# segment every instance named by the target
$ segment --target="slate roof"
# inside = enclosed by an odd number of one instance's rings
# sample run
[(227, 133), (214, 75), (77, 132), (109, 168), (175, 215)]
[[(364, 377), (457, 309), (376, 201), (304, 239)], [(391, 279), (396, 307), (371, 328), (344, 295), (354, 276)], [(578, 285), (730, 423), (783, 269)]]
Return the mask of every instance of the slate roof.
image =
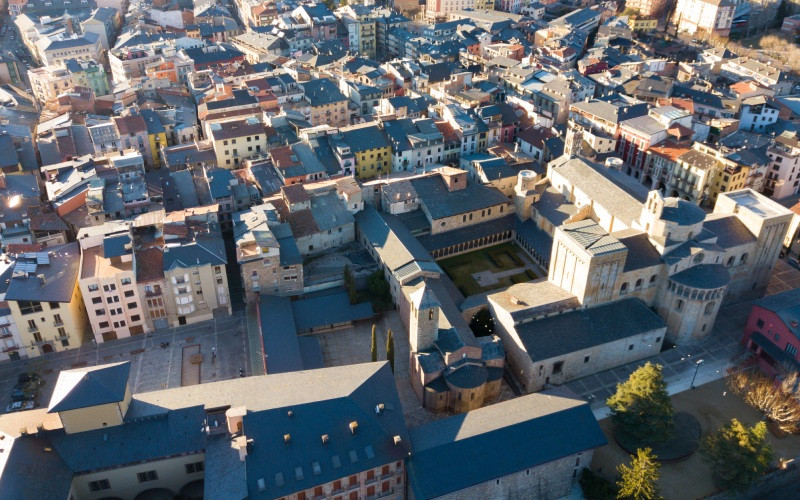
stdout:
[(195, 241), (184, 243), (178, 246), (166, 247), (163, 256), (163, 268), (165, 271), (173, 269), (177, 267), (186, 268), (208, 264), (214, 266), (227, 264), (224, 243), (221, 234), (216, 234), (212, 233), (207, 235), (203, 234), (196, 235)]
[(409, 458), (408, 467), (409, 487), (415, 498), (434, 498), (450, 494), (458, 497), (460, 492), (466, 488), (518, 472), (606, 444), (606, 440), (587, 403), (561, 389), (528, 395), (447, 418), (413, 429), (411, 433), (414, 451)]
[(363, 127), (347, 130), (342, 130), (343, 141), (351, 148), (351, 152), (356, 153), (375, 149), (386, 148), (390, 146), (388, 138), (385, 132), (376, 126), (371, 126), (367, 127)]
[(113, 403), (123, 402), (128, 385), (128, 379), (130, 371), (130, 362), (122, 362), (68, 370), (60, 372), (47, 413), (60, 412)]
[(294, 322), (298, 332), (307, 332), (313, 329), (333, 324), (370, 319), (374, 314), (371, 302), (364, 302), (356, 304), (350, 304), (349, 297), (346, 291), (339, 289), (332, 293), (326, 293), (291, 302), (291, 309), (294, 316)]
[(268, 374), (281, 373), (303, 370), (303, 366), (290, 298), (270, 295), (260, 295), (259, 300), (259, 320), (266, 365)]
[(661, 256), (655, 248), (650, 242), (646, 233), (626, 234), (633, 231), (625, 231), (623, 235), (613, 234), (612, 236), (617, 237), (619, 242), (626, 247), (628, 251), (624, 267), (623, 272), (627, 272), (659, 265), (662, 263)]
[(125, 246), (131, 244), (131, 239), (129, 235), (122, 235), (103, 239), (103, 257), (108, 258), (118, 257), (130, 253), (130, 250), (126, 249)]
[(708, 290), (719, 288), (727, 285), (730, 280), (730, 274), (727, 268), (720, 264), (701, 264), (684, 270), (670, 276), (671, 280), (681, 285)]
[(593, 255), (600, 255), (627, 249), (619, 240), (610, 235), (595, 222), (591, 219), (587, 219), (582, 221), (562, 225), (558, 229), (564, 232), (566, 236), (583, 248), (589, 253)]
[(753, 305), (763, 308), (776, 314), (782, 321), (787, 329), (791, 331), (796, 338), (800, 339), (800, 327), (797, 322), (800, 321), (800, 288), (789, 290), (762, 298), (754, 302)]
[(662, 319), (650, 309), (640, 300), (633, 297), (592, 307), (563, 313), (516, 325), (515, 329), (531, 361), (537, 362), (550, 359), (666, 327)]
[(711, 214), (704, 222), (703, 229), (710, 231), (717, 236), (717, 244), (723, 248), (732, 248), (757, 241), (755, 237), (739, 218), (734, 215), (729, 215)]
[(705, 219), (706, 213), (698, 206), (688, 201), (677, 198), (665, 198), (662, 213), (660, 219), (683, 226), (693, 225), (701, 222)]
[(412, 179), (411, 182), (430, 216), (434, 220), (478, 210), (485, 209), (508, 203), (508, 198), (497, 189), (477, 184), (468, 184), (465, 188), (449, 192), (445, 183), (439, 175), (433, 175), (420, 178)]
[(31, 499), (68, 498), (71, 489), (73, 474), (59, 454), (41, 452), (51, 444), (45, 439), (31, 436), (26, 436), (14, 439), (6, 438), (0, 443), (0, 452), (4, 458), (3, 462), (0, 466), (0, 489), (7, 495), (12, 495), (16, 498)]
[(312, 107), (322, 106), (338, 102), (347, 101), (346, 96), (340, 92), (337, 85), (332, 81), (328, 79), (318, 79), (305, 82), (301, 84), (305, 92), (305, 97), (309, 100)]
[(395, 216), (377, 212), (372, 206), (367, 206), (355, 215), (356, 224), (359, 232), (366, 237), (366, 248), (372, 247), (378, 254), (380, 259), (392, 273), (412, 261), (434, 262), (429, 254), (404, 225)]
[[(71, 299), (78, 275), (80, 263), (80, 251), (77, 241), (66, 244), (48, 248), (47, 252), (50, 256), (50, 263), (45, 265), (38, 265), (34, 274), (30, 274), (26, 277), (13, 277), (6, 293), (5, 300), (27, 300), (69, 303)], [(44, 284), (41, 283), (37, 275), (44, 275)]]

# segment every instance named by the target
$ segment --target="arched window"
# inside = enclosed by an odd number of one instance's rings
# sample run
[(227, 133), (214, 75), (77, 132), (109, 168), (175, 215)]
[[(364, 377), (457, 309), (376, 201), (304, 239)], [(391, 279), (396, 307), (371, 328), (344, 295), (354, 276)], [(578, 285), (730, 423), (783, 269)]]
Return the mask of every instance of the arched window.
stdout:
[(642, 279), (638, 279), (635, 284), (635, 288), (637, 289), (641, 288), (642, 284)]
[(676, 306), (676, 311), (680, 312), (681, 310), (682, 312), (684, 304), (683, 300), (679, 299), (678, 300)]
[(727, 263), (727, 267), (732, 267), (735, 261), (735, 257), (733, 256), (732, 256), (728, 259)]
[(430, 308), (428, 317), (429, 321), (434, 319), (434, 312), (432, 308), (431, 310)]
[(740, 260), (740, 264), (744, 264), (747, 262), (748, 254), (746, 252), (742, 254)]
[(620, 293), (623, 294), (627, 292), (628, 283), (626, 282), (622, 284), (620, 289)]
[(657, 275), (653, 274), (655, 275), (652, 275), (649, 281), (650, 284), (655, 283), (656, 279), (657, 279)]
[(709, 302), (705, 307), (704, 313), (707, 315), (709, 315), (713, 313), (715, 308), (716, 303), (714, 302)]

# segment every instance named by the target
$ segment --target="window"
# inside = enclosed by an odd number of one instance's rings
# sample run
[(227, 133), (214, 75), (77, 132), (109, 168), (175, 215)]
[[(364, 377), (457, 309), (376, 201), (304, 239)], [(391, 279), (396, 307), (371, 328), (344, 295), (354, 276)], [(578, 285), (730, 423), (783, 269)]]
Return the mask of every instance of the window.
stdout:
[(552, 374), (559, 374), (562, 372), (563, 366), (563, 361), (558, 361), (553, 364)]
[(795, 357), (796, 357), (798, 352), (798, 348), (791, 344), (787, 344), (785, 350), (790, 356)]
[(137, 478), (140, 483), (144, 483), (158, 480), (158, 473), (154, 470), (149, 471), (137, 473)]
[(97, 316), (100, 316), (105, 315), (105, 309), (98, 309), (95, 311)]
[(134, 292), (131, 290), (127, 290), (129, 291), (125, 291), (124, 294), (125, 297), (129, 298), (134, 296)]
[(138, 304), (135, 302), (131, 302), (127, 304), (127, 308), (129, 309), (133, 309), (138, 307)]
[(677, 302), (676, 307), (676, 311), (680, 312), (681, 311), (682, 311), (684, 304), (683, 300), (679, 299)]
[(131, 317), (131, 321), (138, 322), (136, 321), (140, 321), (141, 318), (140, 315), (132, 315)]
[(628, 284), (627, 282), (626, 282), (622, 284), (620, 288), (620, 292), (621, 294), (625, 294), (627, 292)]
[(121, 285), (130, 285), (132, 281), (130, 278), (124, 278), (120, 280)]
[(774, 335), (774, 339), (777, 343), (780, 339), (780, 334), (776, 333)]
[(205, 471), (204, 470), (204, 463), (205, 462), (201, 461), (200, 462), (185, 464), (186, 474), (193, 474), (201, 472)]
[(429, 310), (428, 321), (433, 320), (434, 316), (434, 312), (433, 309), (431, 309)]
[(649, 281), (650, 284), (655, 283), (656, 279), (657, 279), (657, 275), (653, 274), (655, 275), (652, 275)]
[(638, 279), (635, 284), (635, 289), (638, 289), (642, 287), (642, 279)]
[(749, 253), (743, 253), (740, 259), (740, 264), (744, 264), (747, 262), (748, 254)]
[(588, 363), (590, 359), (590, 356), (585, 356), (584, 361), (584, 363)]
[(89, 482), (89, 489), (93, 492), (95, 492), (110, 489), (110, 485), (109, 480), (105, 479), (101, 479), (103, 480), (93, 481)]
[(761, 319), (757, 319), (757, 321), (756, 323), (758, 328), (763, 328), (764, 324), (764, 321)]
[(42, 307), (40, 302), (36, 301), (26, 301), (17, 301), (18, 306), (22, 315), (32, 314), (33, 313), (42, 311)]
[(632, 344), (628, 346), (628, 350), (631, 351), (633, 350), (634, 346), (633, 344)]
[(100, 322), (99, 325), (100, 328), (108, 328), (109, 326), (109, 322)]
[(104, 285), (103, 289), (107, 292), (116, 290), (116, 288), (115, 284), (111, 284), (109, 285)]
[(93, 299), (92, 297), (92, 303), (95, 304), (102, 303), (102, 298), (98, 297), (94, 297)]
[(50, 302), (48, 303), (51, 310), (54, 309), (58, 309), (60, 308), (60, 304), (57, 302)]
[(98, 290), (99, 289), (98, 285), (94, 284), (92, 285), (90, 285), (87, 287), (88, 291), (93, 292)]

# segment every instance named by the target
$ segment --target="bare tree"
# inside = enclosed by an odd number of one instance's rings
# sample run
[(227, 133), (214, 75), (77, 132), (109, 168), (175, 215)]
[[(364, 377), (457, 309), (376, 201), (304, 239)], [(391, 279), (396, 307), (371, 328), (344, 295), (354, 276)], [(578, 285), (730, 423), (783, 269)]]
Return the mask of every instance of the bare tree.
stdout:
[(793, 393), (785, 392), (782, 387), (775, 384), (769, 379), (759, 373), (744, 371), (739, 371), (727, 376), (727, 387), (734, 393), (742, 397), (745, 402), (762, 412), (770, 420), (776, 423), (782, 431), (793, 433), (800, 431), (800, 403)]

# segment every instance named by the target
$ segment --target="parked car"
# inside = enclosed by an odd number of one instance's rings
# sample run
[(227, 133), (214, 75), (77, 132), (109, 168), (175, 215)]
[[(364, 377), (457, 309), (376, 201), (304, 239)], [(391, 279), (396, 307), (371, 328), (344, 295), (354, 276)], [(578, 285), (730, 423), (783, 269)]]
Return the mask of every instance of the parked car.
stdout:
[(16, 401), (11, 403), (7, 406), (6, 411), (8, 413), (27, 410), (30, 410), (34, 408), (35, 404), (33, 400), (25, 400), (23, 401)]
[(18, 382), (23, 384), (31, 382), (38, 382), (40, 378), (39, 374), (34, 372), (35, 373), (26, 373), (19, 374), (18, 378)]
[(800, 269), (800, 262), (799, 262), (795, 259), (790, 258), (788, 259), (787, 260), (789, 265), (797, 269)]

